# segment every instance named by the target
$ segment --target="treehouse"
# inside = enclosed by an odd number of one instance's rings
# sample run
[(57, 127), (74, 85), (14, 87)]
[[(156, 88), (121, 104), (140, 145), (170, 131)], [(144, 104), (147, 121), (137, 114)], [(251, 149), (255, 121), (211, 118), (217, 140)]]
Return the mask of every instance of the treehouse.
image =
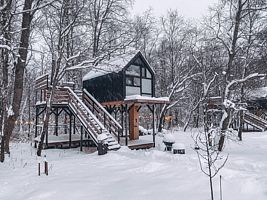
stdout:
[(101, 103), (105, 102), (109, 102), (122, 101), (127, 97), (125, 96), (137, 95), (151, 97), (155, 97), (155, 73), (141, 53), (140, 51), (135, 54), (131, 55), (126, 55), (114, 58), (108, 61), (97, 66), (86, 75), (84, 76), (83, 81), (83, 87), (97, 99)]
[[(125, 145), (132, 149), (149, 148), (155, 146), (155, 106), (159, 104), (165, 104), (169, 103), (169, 99), (165, 97), (159, 98), (155, 98), (155, 73), (140, 51), (133, 54), (127, 54), (113, 58), (98, 65), (83, 77), (83, 89), (75, 92), (73, 84), (67, 83), (60, 85), (55, 89), (52, 101), (50, 129), (50, 133), (45, 135), (45, 147), (78, 147), (82, 150), (84, 146), (99, 145), (98, 136), (105, 134), (109, 150), (115, 150)], [(50, 84), (48, 75), (44, 75), (36, 79), (36, 106), (35, 135), (35, 143), (37, 144), (40, 140), (40, 133), (42, 129), (41, 121), (47, 108), (47, 102), (51, 94), (49, 91)], [(150, 117), (146, 119), (145, 123), (152, 122), (152, 130), (146, 135), (140, 135), (139, 128), (140, 113), (143, 109), (146, 115), (150, 112)]]
[[(114, 114), (115, 119), (121, 118), (120, 121), (124, 131), (122, 131), (122, 138), (124, 141), (130, 148), (135, 146), (141, 147), (151, 147), (155, 145), (155, 106), (159, 104), (164, 104), (169, 103), (169, 99), (165, 97), (161, 98), (155, 98), (155, 73), (145, 58), (139, 50), (133, 54), (127, 54), (113, 58), (106, 62), (100, 64), (83, 77), (83, 88), (95, 98), (99, 102), (112, 114)], [(139, 138), (139, 110), (145, 106), (152, 114), (151, 120), (152, 118), (153, 139), (148, 142)], [(129, 138), (128, 135), (128, 130), (129, 132)]]

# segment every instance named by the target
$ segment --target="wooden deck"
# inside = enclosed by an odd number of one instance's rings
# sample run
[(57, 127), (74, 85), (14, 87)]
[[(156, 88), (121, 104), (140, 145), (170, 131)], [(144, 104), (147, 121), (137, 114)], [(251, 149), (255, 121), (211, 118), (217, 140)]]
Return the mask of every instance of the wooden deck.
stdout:
[[(130, 150), (146, 149), (153, 148), (154, 146), (152, 135), (148, 135), (144, 136), (140, 136), (139, 139), (135, 140), (128, 140), (128, 148), (132, 149)], [(121, 141), (119, 141), (123, 144), (125, 144), (125, 138), (121, 138)]]
[[(48, 135), (48, 143), (44, 142), (44, 147), (45, 149), (54, 148), (76, 148), (80, 146), (81, 138), (80, 134), (72, 134), (71, 137), (71, 147), (70, 145), (69, 134), (61, 134), (57, 136), (55, 135)], [(86, 138), (82, 140), (82, 146), (90, 146), (91, 142), (93, 144), (92, 140), (87, 138)], [(40, 136), (39, 136), (34, 139), (34, 143), (37, 144), (40, 140)]]

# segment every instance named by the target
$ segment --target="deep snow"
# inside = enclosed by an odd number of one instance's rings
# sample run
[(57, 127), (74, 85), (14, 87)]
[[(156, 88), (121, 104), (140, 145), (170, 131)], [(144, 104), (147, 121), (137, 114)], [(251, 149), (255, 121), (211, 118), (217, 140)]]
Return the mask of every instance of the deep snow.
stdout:
[[(58, 200), (110, 200), (151, 200), (170, 200), (174, 199), (185, 200), (205, 200), (209, 199), (208, 178), (200, 171), (197, 156), (193, 149), (194, 143), (191, 138), (191, 133), (175, 132), (175, 137), (177, 142), (185, 144), (186, 148), (186, 155), (181, 155), (173, 154), (163, 151), (164, 147), (161, 141), (162, 138), (157, 137), (158, 146), (155, 149), (132, 151), (124, 147), (117, 151), (110, 152), (103, 156), (98, 156), (97, 153), (88, 154), (78, 151), (78, 149), (56, 150), (46, 150), (43, 152), (47, 157), (49, 164), (49, 176), (41, 175), (41, 177), (37, 176), (37, 159), (35, 155), (35, 149), (28, 144), (16, 143), (12, 144), (12, 154), (10, 158), (7, 158), (5, 163), (0, 165), (0, 200), (49, 200), (53, 199)], [(223, 194), (223, 199), (238, 200), (267, 200), (267, 132), (262, 133), (244, 133), (244, 142), (228, 142), (225, 152), (229, 152), (230, 156), (226, 165), (219, 174), (222, 174)], [(215, 194), (216, 199), (219, 199), (219, 176), (214, 178)]]

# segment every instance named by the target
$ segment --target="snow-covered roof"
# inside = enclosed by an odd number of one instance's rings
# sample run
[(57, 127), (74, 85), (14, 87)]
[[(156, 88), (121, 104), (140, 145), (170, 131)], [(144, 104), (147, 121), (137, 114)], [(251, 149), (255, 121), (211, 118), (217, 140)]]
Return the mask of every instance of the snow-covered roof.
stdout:
[(249, 100), (254, 100), (262, 98), (267, 98), (267, 87), (262, 87), (260, 88), (256, 88), (249, 91), (248, 90), (247, 97)]
[[(113, 72), (117, 73), (123, 69), (139, 52), (142, 56), (142, 53), (139, 51), (134, 51), (113, 57), (100, 63), (90, 71), (83, 77), (83, 81), (91, 79), (108, 74)], [(144, 55), (143, 58), (145, 59)], [(147, 60), (146, 62), (148, 63)], [(152, 67), (151, 69), (153, 70)]]

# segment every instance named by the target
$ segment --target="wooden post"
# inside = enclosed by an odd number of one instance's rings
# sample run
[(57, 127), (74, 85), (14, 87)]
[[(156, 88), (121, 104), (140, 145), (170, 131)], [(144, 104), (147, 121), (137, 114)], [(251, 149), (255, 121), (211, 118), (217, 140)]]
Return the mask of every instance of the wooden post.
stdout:
[(55, 130), (55, 135), (58, 136), (58, 115), (59, 117), (58, 112), (58, 108), (56, 108), (55, 113), (56, 111), (55, 116), (55, 127), (56, 125)]
[(81, 132), (80, 145), (80, 151), (83, 151), (82, 147), (83, 141), (83, 126), (81, 126)]
[(128, 111), (126, 106), (125, 117), (125, 145), (128, 146), (128, 130), (126, 129), (128, 129), (127, 125)]
[(243, 110), (241, 110), (239, 114), (239, 121), (238, 134), (239, 140), (242, 141), (242, 133), (244, 128), (243, 124), (244, 124), (243, 114)]
[[(48, 146), (48, 132), (50, 131), (46, 131), (46, 149)], [(48, 113), (49, 115), (51, 114), (49, 113)], [(47, 109), (47, 108), (46, 107), (46, 109)]]
[(153, 147), (155, 147), (155, 105), (153, 105), (152, 108), (152, 116), (153, 120), (152, 118), (153, 122), (152, 121), (153, 128)]
[(130, 140), (135, 140), (139, 139), (139, 117), (138, 106), (134, 104), (133, 107), (132, 105), (129, 111), (129, 120), (130, 120), (129, 124), (130, 128), (129, 126), (130, 134)]
[(70, 113), (69, 118), (70, 116), (69, 129), (69, 148), (71, 148), (71, 146), (72, 140), (71, 142), (72, 138), (71, 136), (72, 132), (72, 116)]
[(38, 162), (38, 176), (40, 176), (41, 166), (40, 162)]
[(121, 123), (122, 131), (122, 135), (123, 137), (124, 125), (124, 109), (122, 104), (121, 106)]
[[(38, 122), (38, 116), (39, 118), (38, 114), (39, 110), (37, 106), (36, 109), (36, 113), (35, 117), (36, 115), (35, 120), (35, 139), (38, 135), (37, 134), (38, 130), (38, 126), (37, 128)], [(34, 146), (34, 148), (37, 148), (37, 144), (35, 141)]]
[(48, 163), (46, 159), (46, 156), (44, 156), (44, 172), (48, 177)]
[(76, 132), (76, 118), (73, 114), (73, 133), (75, 136)]

